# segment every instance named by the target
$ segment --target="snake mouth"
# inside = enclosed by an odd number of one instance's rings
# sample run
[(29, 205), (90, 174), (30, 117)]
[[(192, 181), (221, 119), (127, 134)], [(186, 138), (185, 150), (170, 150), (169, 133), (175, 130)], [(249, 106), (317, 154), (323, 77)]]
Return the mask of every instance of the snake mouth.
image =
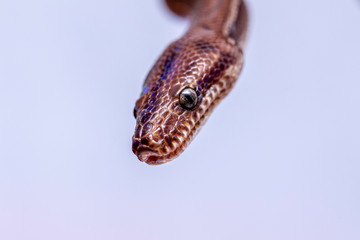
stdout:
[(150, 165), (155, 165), (160, 164), (162, 163), (157, 163), (160, 156), (159, 155), (157, 152), (149, 150), (140, 150), (137, 154), (138, 157), (140, 161), (144, 162)]
[(159, 154), (155, 152), (151, 151), (141, 151), (143, 152), (139, 152), (137, 156), (138, 156), (139, 160), (146, 163), (150, 165), (160, 165), (165, 163), (169, 161), (169, 160), (162, 158), (163, 157)]
[(158, 152), (152, 149), (147, 146), (142, 145), (138, 146), (135, 145), (137, 145), (136, 142), (138, 141), (134, 141), (133, 147), (133, 151), (138, 158), (141, 162), (144, 162), (150, 165), (159, 165), (164, 163), (168, 161), (167, 160), (163, 158), (163, 156)]

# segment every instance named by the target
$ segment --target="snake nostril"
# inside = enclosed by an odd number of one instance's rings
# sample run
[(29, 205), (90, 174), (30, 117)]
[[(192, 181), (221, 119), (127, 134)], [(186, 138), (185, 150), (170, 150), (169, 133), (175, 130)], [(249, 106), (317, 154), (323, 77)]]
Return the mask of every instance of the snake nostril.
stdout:
[(138, 147), (139, 147), (140, 143), (138, 140), (134, 140), (132, 146), (134, 152)]
[(146, 138), (142, 138), (141, 140), (141, 144), (144, 145), (149, 145), (149, 140)]

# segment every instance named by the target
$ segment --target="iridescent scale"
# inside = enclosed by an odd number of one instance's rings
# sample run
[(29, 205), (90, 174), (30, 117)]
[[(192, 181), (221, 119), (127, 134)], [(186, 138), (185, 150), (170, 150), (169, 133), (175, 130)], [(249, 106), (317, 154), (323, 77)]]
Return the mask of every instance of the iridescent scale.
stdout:
[[(239, 14), (245, 15), (243, 21), (247, 21), (246, 9), (243, 2), (238, 0), (228, 1), (215, 0), (211, 2), (226, 4), (230, 7), (237, 6), (237, 11), (232, 13), (233, 23), (229, 23), (225, 17), (227, 13), (221, 12), (217, 13), (228, 29), (212, 28), (210, 22), (205, 27), (202, 23), (204, 19), (203, 2), (194, 5), (193, 10), (192, 26), (182, 38), (170, 44), (157, 61), (146, 78), (140, 98), (136, 102), (135, 110), (136, 120), (136, 127), (133, 139), (133, 151), (140, 160), (152, 165), (164, 163), (178, 156), (191, 141), (219, 101), (225, 97), (232, 88), (240, 73), (243, 63), (242, 45), (245, 33), (233, 27), (239, 19)], [(196, 91), (197, 103), (193, 109), (185, 109), (179, 102), (179, 95), (184, 88), (190, 88)], [(231, 36), (237, 32), (239, 36)], [(225, 29), (229, 35), (224, 34)], [(212, 12), (217, 9), (210, 9)], [(240, 27), (244, 28), (242, 23)]]

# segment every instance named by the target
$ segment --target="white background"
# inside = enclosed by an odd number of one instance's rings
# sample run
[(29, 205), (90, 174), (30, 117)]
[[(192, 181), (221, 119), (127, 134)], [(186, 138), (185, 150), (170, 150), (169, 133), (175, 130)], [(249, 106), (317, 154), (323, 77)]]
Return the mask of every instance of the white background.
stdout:
[(152, 167), (138, 161), (131, 151), (131, 139), (135, 124), (132, 113), (135, 101), (139, 96), (143, 80), (154, 61), (166, 46), (185, 31), (188, 22), (172, 16), (159, 1), (86, 0), (0, 0), (0, 240), (35, 239), (115, 239), (259, 239), (360, 240), (360, 2), (353, 0), (309, 0), (299, 1), (277, 0), (270, 1), (248, 0), (251, 18), (244, 71), (232, 92), (216, 109), (198, 136), (178, 159), (162, 166)]

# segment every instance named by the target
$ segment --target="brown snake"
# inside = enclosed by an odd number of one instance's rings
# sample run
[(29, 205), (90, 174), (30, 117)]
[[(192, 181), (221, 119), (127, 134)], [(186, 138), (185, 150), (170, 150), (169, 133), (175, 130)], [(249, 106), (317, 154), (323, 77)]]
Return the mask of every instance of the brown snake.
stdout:
[(134, 112), (136, 119), (136, 127), (133, 139), (132, 150), (140, 160), (152, 165), (162, 164), (175, 158), (181, 153), (194, 137), (214, 108), (230, 91), (238, 78), (243, 64), (243, 49), (247, 30), (248, 16), (245, 4), (242, 0), (166, 0), (168, 7), (177, 14), (183, 16), (189, 16), (191, 20), (190, 28), (180, 39), (170, 44), (156, 62), (146, 78), (140, 98), (137, 100)]

